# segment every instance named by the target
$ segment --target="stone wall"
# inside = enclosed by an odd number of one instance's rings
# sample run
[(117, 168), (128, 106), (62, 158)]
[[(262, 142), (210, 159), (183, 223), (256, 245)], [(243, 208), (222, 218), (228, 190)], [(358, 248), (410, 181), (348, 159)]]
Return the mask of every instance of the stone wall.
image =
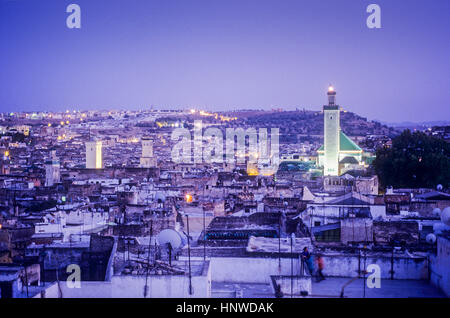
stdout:
[[(366, 259), (357, 255), (343, 255), (323, 254), (324, 266), (323, 272), (325, 276), (340, 277), (358, 277), (358, 271), (362, 271), (364, 268), (364, 262), (366, 270), (369, 264), (375, 264), (380, 266), (381, 274), (382, 279), (391, 279), (391, 256), (387, 255), (367, 255)], [(393, 277), (395, 279), (428, 279), (428, 270), (427, 259), (424, 257), (413, 258), (401, 256), (394, 256), (393, 263), (393, 268), (394, 272)]]
[(373, 223), (371, 219), (365, 218), (347, 218), (340, 221), (341, 227), (341, 242), (346, 245), (349, 242), (373, 242)]
[(373, 221), (373, 230), (374, 242), (378, 244), (389, 244), (393, 241), (395, 241), (409, 245), (417, 244), (419, 241), (419, 224), (415, 221)]
[[(279, 258), (251, 257), (211, 257), (211, 277), (214, 282), (245, 283), (270, 283), (270, 276), (277, 275), (291, 275), (291, 258), (281, 258), (281, 269), (279, 266)], [(358, 270), (364, 270), (364, 258), (357, 255), (323, 254), (324, 266), (323, 272), (325, 276), (338, 277), (358, 277)], [(428, 278), (427, 258), (412, 258), (400, 256), (395, 256), (393, 261), (394, 279), (413, 279), (415, 280)], [(366, 259), (366, 269), (369, 264), (375, 264), (380, 266), (381, 273), (381, 279), (391, 279), (391, 258), (389, 255), (368, 255)], [(300, 263), (298, 258), (293, 258), (293, 275), (300, 276)]]
[[(144, 275), (124, 275), (122, 276), (113, 276), (110, 282), (89, 282), (81, 281), (81, 288), (69, 288), (65, 281), (61, 281), (59, 285), (56, 283), (47, 288), (44, 293), (36, 295), (35, 298), (138, 298), (144, 298), (144, 289), (146, 285), (146, 279)], [(189, 279), (187, 275), (150, 275), (147, 282), (148, 291), (147, 298), (206, 298), (211, 297), (211, 279), (209, 266), (207, 264), (201, 274), (192, 276), (192, 288), (193, 294), (189, 295)]]
[(431, 283), (439, 288), (450, 298), (450, 241), (448, 237), (439, 236), (437, 239), (437, 255), (430, 257), (431, 264), (430, 265), (431, 269), (430, 273), (430, 277)]
[[(211, 277), (213, 282), (244, 283), (271, 283), (271, 276), (278, 275), (291, 275), (291, 258), (281, 258), (281, 269), (279, 266), (279, 258), (248, 257), (215, 257), (211, 259)], [(300, 275), (300, 263), (298, 258), (293, 258), (293, 275), (296, 276)]]

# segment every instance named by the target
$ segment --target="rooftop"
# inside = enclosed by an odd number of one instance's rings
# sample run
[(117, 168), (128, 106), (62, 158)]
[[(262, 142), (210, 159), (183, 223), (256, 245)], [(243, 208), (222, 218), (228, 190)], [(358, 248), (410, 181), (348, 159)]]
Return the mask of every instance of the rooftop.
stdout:
[[(345, 152), (353, 152), (355, 151), (362, 152), (362, 149), (346, 135), (341, 130), (340, 133), (340, 140), (339, 138), (340, 144), (340, 151)], [(324, 150), (324, 146), (322, 145), (318, 150), (318, 152), (323, 152)]]
[[(445, 298), (445, 295), (436, 288), (425, 281), (419, 280), (395, 280), (381, 279), (381, 288), (372, 288), (374, 289), (365, 288), (365, 298)], [(244, 298), (274, 298), (274, 294), (271, 284), (250, 284), (222, 283), (212, 282), (212, 297), (219, 298), (234, 297), (235, 290), (242, 290)], [(342, 287), (352, 279), (350, 278), (325, 278), (327, 279), (318, 283), (314, 281), (312, 283), (312, 295), (309, 297), (330, 298), (336, 298), (340, 297)], [(364, 288), (363, 279), (356, 279), (344, 288), (344, 298), (364, 298)]]

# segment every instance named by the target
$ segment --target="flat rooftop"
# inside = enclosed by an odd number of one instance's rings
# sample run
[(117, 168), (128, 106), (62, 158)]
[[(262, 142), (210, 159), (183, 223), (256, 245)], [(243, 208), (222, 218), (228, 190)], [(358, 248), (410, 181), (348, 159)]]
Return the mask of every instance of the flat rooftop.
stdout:
[[(442, 292), (425, 280), (397, 280), (381, 279), (381, 288), (377, 289), (376, 288), (370, 289), (365, 287), (365, 298), (444, 298), (446, 297)], [(236, 289), (241, 289), (243, 293), (243, 298), (274, 298), (274, 295), (271, 284), (256, 284), (234, 283), (222, 283), (212, 282), (212, 298), (219, 298), (235, 297), (234, 293)], [(309, 297), (330, 298), (339, 298), (342, 287), (352, 278), (325, 278), (327, 279), (318, 283), (313, 280), (312, 285), (312, 295)], [(363, 298), (364, 294), (363, 279), (357, 279), (345, 287), (344, 294), (344, 298)], [(284, 297), (291, 297), (287, 295)]]

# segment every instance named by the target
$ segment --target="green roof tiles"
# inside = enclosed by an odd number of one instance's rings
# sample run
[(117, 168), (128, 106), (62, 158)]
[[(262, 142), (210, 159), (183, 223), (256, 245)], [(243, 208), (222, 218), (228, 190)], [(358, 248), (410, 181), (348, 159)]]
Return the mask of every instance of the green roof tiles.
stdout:
[[(341, 131), (340, 132), (340, 151), (362, 151), (362, 149), (354, 142), (347, 136)], [(324, 147), (323, 145), (317, 150), (320, 151), (324, 151)]]
[(340, 132), (340, 151), (361, 151), (362, 149), (354, 142), (347, 136), (341, 131)]

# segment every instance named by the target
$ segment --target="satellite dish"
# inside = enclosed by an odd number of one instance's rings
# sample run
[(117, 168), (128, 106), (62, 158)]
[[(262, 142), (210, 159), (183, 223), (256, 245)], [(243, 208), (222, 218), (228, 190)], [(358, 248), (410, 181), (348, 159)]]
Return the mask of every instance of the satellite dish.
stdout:
[(442, 211), (438, 208), (434, 208), (432, 214), (435, 216), (440, 216), (441, 212)]
[(155, 195), (155, 199), (156, 201), (160, 201), (161, 203), (166, 201), (166, 197), (163, 192), (157, 192)]
[(427, 243), (432, 244), (434, 244), (436, 242), (436, 238), (435, 234), (431, 233), (429, 233), (426, 237), (426, 239)]
[(445, 225), (450, 226), (450, 207), (447, 207), (442, 211), (441, 216), (441, 220)]
[(185, 242), (185, 241), (180, 233), (174, 230), (170, 229), (165, 229), (160, 232), (157, 236), (157, 241), (160, 246), (164, 248), (166, 248), (170, 245), (172, 249), (172, 250), (176, 250), (180, 249), (184, 246)]

